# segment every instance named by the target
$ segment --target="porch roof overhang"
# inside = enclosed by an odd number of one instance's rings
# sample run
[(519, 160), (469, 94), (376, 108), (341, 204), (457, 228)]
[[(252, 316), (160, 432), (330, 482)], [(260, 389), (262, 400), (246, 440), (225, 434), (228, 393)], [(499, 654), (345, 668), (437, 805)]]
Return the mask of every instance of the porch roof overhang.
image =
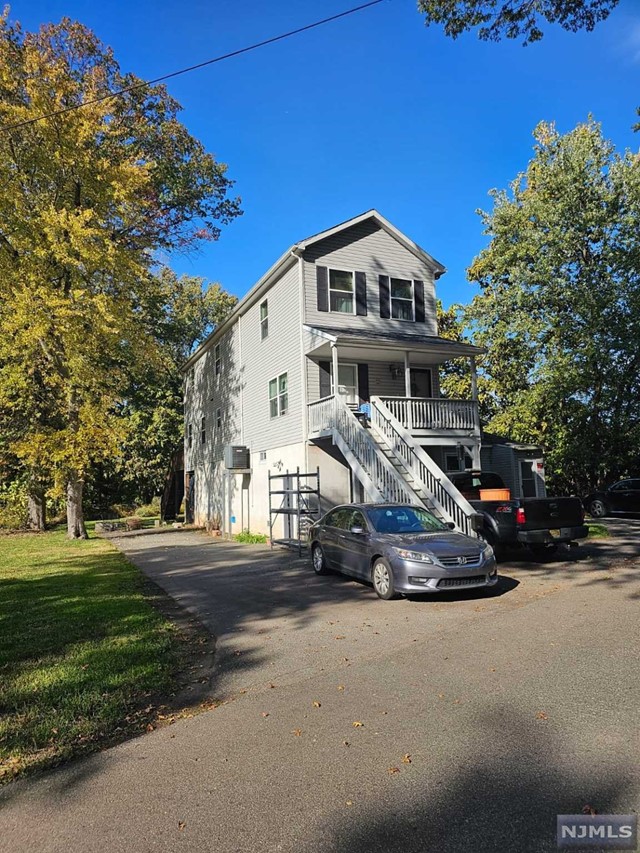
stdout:
[(330, 354), (332, 345), (349, 349), (367, 351), (371, 353), (377, 350), (382, 358), (388, 358), (392, 351), (417, 353), (433, 357), (435, 361), (445, 361), (452, 358), (477, 356), (486, 352), (485, 348), (450, 340), (436, 336), (418, 335), (392, 331), (382, 333), (372, 330), (339, 329), (339, 328), (305, 324), (303, 328), (310, 338), (306, 351), (307, 356), (324, 357)]

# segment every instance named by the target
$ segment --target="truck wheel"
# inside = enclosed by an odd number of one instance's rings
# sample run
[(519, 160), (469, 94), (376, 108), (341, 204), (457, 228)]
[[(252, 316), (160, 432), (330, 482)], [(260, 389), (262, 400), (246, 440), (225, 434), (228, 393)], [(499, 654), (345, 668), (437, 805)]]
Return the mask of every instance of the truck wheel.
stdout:
[(595, 499), (589, 503), (589, 511), (590, 515), (594, 518), (602, 518), (606, 516), (607, 512), (606, 507), (603, 501), (599, 499)]
[(504, 545), (497, 543), (494, 534), (486, 529), (483, 529), (476, 532), (479, 539), (489, 544), (493, 548), (496, 561), (502, 560), (504, 556)]

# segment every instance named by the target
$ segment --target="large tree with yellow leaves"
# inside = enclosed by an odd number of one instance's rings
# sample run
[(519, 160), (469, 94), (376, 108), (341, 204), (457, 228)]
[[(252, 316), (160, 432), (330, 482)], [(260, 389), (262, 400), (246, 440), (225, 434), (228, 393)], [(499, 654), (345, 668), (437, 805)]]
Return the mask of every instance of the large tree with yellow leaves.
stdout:
[(115, 453), (122, 439), (122, 419), (116, 415), (132, 362), (157, 358), (150, 318), (156, 316), (158, 277), (153, 275), (157, 251), (187, 250), (206, 240), (216, 240), (221, 226), (239, 214), (238, 201), (227, 196), (231, 185), (224, 165), (217, 162), (176, 118), (180, 108), (162, 86), (148, 87), (132, 75), (122, 73), (112, 53), (85, 26), (67, 19), (29, 34), (3, 16), (0, 21), (0, 454), (18, 462), (36, 497), (43, 483), (53, 483), (66, 496), (69, 537), (86, 537), (82, 512), (83, 480), (90, 465)]

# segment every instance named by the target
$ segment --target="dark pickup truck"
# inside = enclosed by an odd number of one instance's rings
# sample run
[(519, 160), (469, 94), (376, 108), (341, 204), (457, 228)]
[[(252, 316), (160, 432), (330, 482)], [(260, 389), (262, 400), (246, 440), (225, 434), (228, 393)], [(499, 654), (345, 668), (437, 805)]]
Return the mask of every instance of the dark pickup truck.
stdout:
[(506, 546), (526, 546), (536, 553), (561, 543), (568, 544), (587, 537), (588, 529), (584, 524), (584, 512), (581, 500), (575, 497), (545, 498), (524, 498), (504, 500), (482, 500), (479, 491), (487, 489), (506, 489), (499, 474), (491, 472), (474, 472), (468, 471), (448, 474), (451, 481), (483, 518), (479, 534), (493, 545), (499, 548)]

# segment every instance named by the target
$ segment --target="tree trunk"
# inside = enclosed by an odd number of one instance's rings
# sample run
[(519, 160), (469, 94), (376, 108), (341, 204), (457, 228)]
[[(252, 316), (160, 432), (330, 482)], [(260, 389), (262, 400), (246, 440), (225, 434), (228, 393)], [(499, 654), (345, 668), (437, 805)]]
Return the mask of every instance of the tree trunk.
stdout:
[(88, 535), (84, 523), (82, 503), (83, 485), (83, 481), (76, 475), (71, 475), (67, 483), (67, 534), (69, 539), (87, 539)]
[(46, 521), (45, 512), (45, 500), (44, 493), (41, 489), (33, 488), (28, 495), (28, 528), (33, 531), (42, 532), (45, 530)]

